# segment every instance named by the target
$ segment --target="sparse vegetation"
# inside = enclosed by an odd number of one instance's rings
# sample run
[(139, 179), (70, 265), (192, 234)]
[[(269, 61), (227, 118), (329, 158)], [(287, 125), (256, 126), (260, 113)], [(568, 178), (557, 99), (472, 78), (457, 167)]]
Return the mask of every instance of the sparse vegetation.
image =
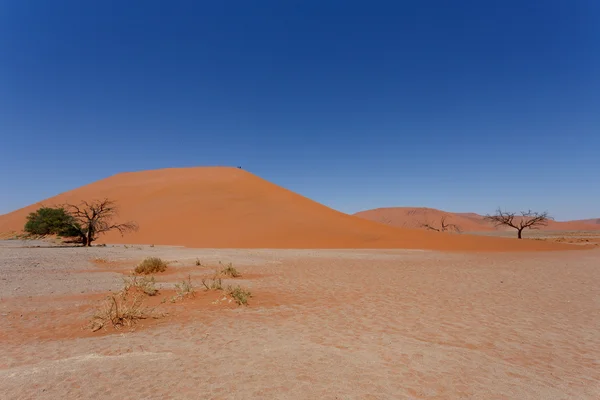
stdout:
[(241, 287), (239, 285), (235, 287), (229, 286), (227, 290), (227, 294), (235, 300), (238, 305), (247, 305), (248, 303), (248, 299), (252, 297), (252, 295), (250, 291)]
[[(124, 278), (124, 285), (121, 291), (117, 293), (111, 293), (105, 300), (97, 312), (92, 316), (91, 329), (95, 331), (111, 326), (117, 329), (134, 325), (139, 320), (151, 318), (159, 318), (165, 315), (155, 313), (155, 310), (144, 306), (144, 296), (155, 296), (159, 294), (155, 277), (146, 275), (151, 273), (165, 271), (168, 263), (157, 257), (147, 257), (134, 269), (136, 273)], [(202, 284), (207, 291), (219, 291), (226, 290), (226, 295), (223, 299), (228, 297), (239, 305), (247, 305), (252, 295), (250, 291), (239, 286), (228, 286), (224, 289), (222, 276), (236, 277), (241, 276), (231, 263), (216, 271), (210, 279), (202, 279)], [(161, 305), (168, 301), (172, 303), (186, 298), (195, 296), (196, 290), (189, 274), (187, 278), (175, 284), (175, 296), (162, 298)], [(109, 262), (104, 258), (97, 258), (98, 262)]]
[(196, 257), (195, 265), (197, 266), (201, 266), (201, 263), (199, 259), (197, 258)]
[(91, 328), (94, 332), (104, 328), (108, 325), (110, 325), (117, 329), (131, 326), (141, 319), (156, 318), (161, 317), (155, 314), (153, 309), (149, 309), (143, 305), (143, 298), (144, 294), (137, 292), (133, 292), (129, 290), (131, 288), (125, 288), (119, 293), (114, 293), (108, 296), (97, 313), (92, 317)]
[(188, 278), (183, 280), (181, 283), (175, 284), (176, 291), (176, 295), (171, 300), (174, 301), (188, 297), (195, 297), (195, 290), (193, 285), (191, 281), (191, 276), (188, 274)]
[[(207, 290), (224, 290), (222, 280), (222, 276), (234, 278), (242, 276), (237, 269), (233, 267), (232, 263), (224, 265), (220, 262), (218, 263), (223, 267), (216, 270), (212, 278), (208, 279), (202, 279), (202, 283), (206, 291)], [(247, 305), (249, 297), (252, 297), (251, 292), (239, 286), (240, 285), (234, 287), (229, 285), (226, 290), (226, 294), (234, 300), (239, 305)]]
[(226, 276), (234, 278), (238, 277), (242, 276), (241, 275), (234, 266), (230, 263), (226, 266), (224, 266), (221, 262), (220, 264), (224, 267), (220, 270), (220, 274)]
[(101, 264), (105, 264), (109, 263), (109, 260), (107, 258), (103, 257), (97, 257), (91, 260), (95, 263)]
[(149, 296), (154, 296), (158, 293), (158, 289), (156, 286), (156, 281), (154, 276), (150, 277), (146, 276), (140, 277), (142, 276), (133, 275), (132, 276), (124, 278), (124, 290), (136, 289), (137, 291), (145, 294)]
[[(248, 305), (248, 299), (252, 297), (252, 295), (250, 291), (241, 287), (238, 285), (234, 287), (229, 285), (226, 290), (226, 294), (234, 300), (239, 305)], [(221, 277), (220, 276), (220, 272), (216, 271), (215, 275), (209, 280), (205, 279), (202, 279), (202, 283), (206, 291), (213, 290), (224, 290)]]
[(222, 280), (219, 276), (215, 276), (212, 278), (207, 282), (207, 280), (206, 279), (202, 279), (202, 283), (206, 290), (223, 290), (222, 281)]
[(141, 263), (137, 265), (135, 269), (135, 273), (140, 274), (144, 274), (146, 275), (159, 272), (164, 272), (167, 268), (167, 263), (161, 259), (157, 257), (149, 257), (144, 259)]

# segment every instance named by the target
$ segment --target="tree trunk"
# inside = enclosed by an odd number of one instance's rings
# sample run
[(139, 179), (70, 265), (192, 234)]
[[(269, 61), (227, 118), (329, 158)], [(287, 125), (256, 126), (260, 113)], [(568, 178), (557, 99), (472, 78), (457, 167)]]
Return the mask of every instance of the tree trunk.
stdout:
[(523, 229), (518, 229), (518, 239), (522, 239), (522, 233)]

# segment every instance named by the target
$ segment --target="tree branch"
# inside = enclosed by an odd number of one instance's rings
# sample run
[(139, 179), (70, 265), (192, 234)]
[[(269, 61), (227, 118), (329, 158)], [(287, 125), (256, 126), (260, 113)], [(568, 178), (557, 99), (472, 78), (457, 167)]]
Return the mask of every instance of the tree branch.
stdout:
[(64, 208), (73, 218), (76, 222), (78, 230), (80, 230), (82, 238), (84, 238), (84, 244), (89, 246), (92, 241), (96, 240), (99, 235), (112, 230), (118, 230), (123, 235), (128, 232), (134, 231), (138, 230), (138, 225), (133, 221), (117, 224), (111, 222), (118, 214), (118, 209), (114, 201), (105, 198), (104, 200), (82, 201), (79, 205), (69, 204), (65, 204)]

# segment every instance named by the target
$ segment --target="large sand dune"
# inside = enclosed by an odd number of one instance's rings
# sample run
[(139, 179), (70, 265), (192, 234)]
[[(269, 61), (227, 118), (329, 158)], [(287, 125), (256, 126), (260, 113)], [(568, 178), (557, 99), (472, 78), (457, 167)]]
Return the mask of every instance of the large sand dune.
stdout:
[(28, 214), (42, 205), (50, 205), (109, 197), (119, 203), (122, 220), (134, 220), (140, 225), (140, 230), (123, 238), (114, 231), (101, 238), (106, 243), (131, 243), (213, 248), (401, 248), (469, 251), (509, 251), (554, 250), (573, 248), (567, 245), (534, 241), (446, 234), (415, 229), (402, 229), (344, 214), (336, 211), (237, 168), (221, 167), (203, 167), (199, 168), (177, 168), (119, 174), (59, 195), (0, 217), (0, 232), (21, 231)]
[[(414, 207), (391, 207), (387, 208), (380, 208), (363, 211), (353, 214), (362, 218), (396, 227), (413, 228), (419, 228), (423, 229), (422, 224), (427, 223), (437, 228), (440, 228), (440, 222), (442, 217), (446, 218), (445, 222), (457, 225), (464, 232), (481, 232), (499, 230), (514, 230), (509, 227), (502, 227), (496, 228), (491, 224), (484, 220), (484, 216), (474, 213), (453, 213), (430, 208)], [(585, 231), (600, 230), (600, 224), (599, 219), (591, 219), (589, 220), (563, 221), (548, 221), (548, 225), (540, 227), (540, 230), (551, 231)], [(519, 220), (518, 216), (515, 221)]]

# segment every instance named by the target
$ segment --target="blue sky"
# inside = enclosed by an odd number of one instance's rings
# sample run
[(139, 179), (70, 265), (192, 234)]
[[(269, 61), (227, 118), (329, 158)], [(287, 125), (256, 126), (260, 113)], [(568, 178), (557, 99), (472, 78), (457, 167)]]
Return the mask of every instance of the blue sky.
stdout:
[(347, 213), (382, 206), (427, 206), (453, 211), (491, 212), (496, 208), (549, 210), (558, 220), (600, 217), (600, 2), (595, 0), (565, 1), (369, 1), (239, 1), (217, 2), (185, 1), (0, 1), (0, 183), (0, 214), (119, 172), (170, 167), (213, 165), (237, 165), (266, 179)]

